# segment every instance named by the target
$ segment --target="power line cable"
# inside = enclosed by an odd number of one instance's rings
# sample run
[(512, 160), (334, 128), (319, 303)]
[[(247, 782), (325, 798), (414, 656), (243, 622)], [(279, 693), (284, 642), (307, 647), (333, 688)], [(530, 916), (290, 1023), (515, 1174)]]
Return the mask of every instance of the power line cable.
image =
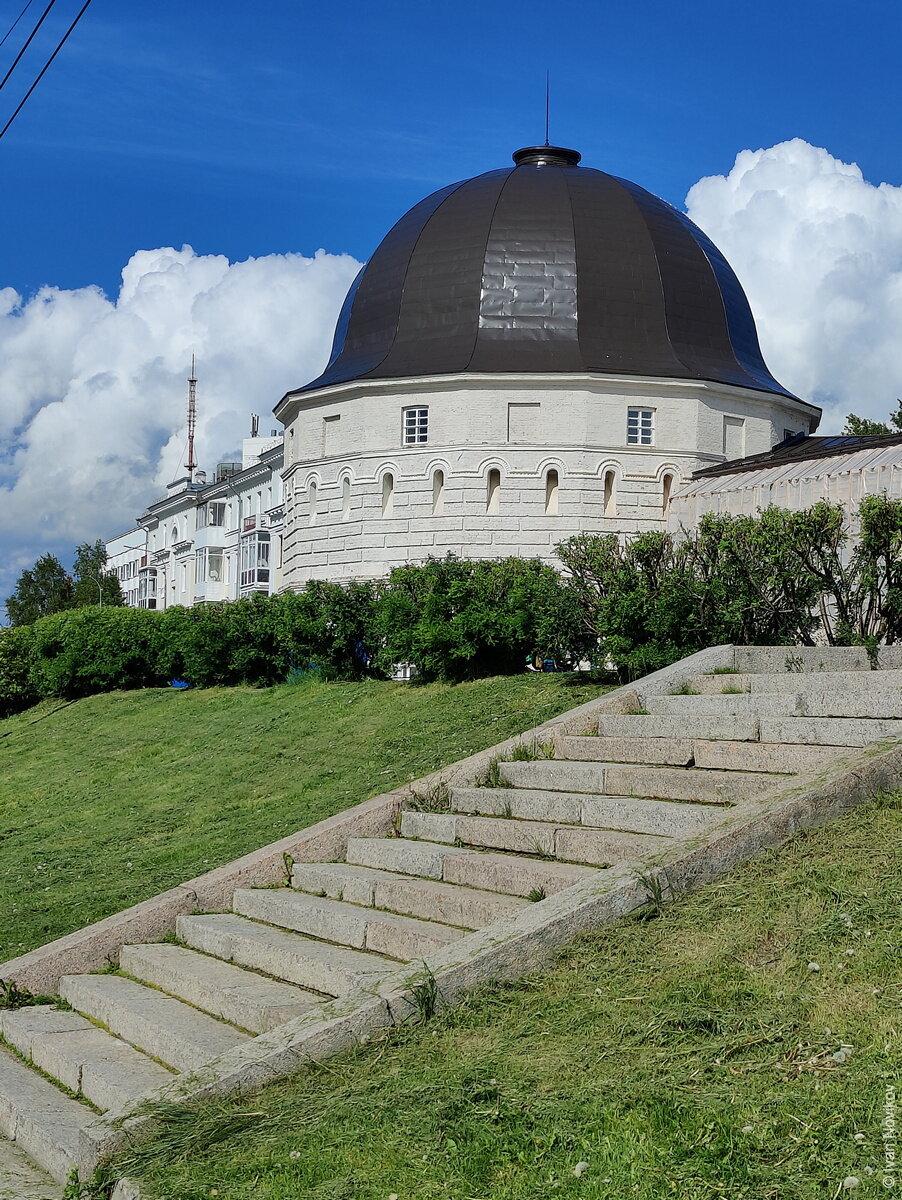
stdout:
[(91, 0), (85, 0), (84, 4), (33, 83), (12, 115), (0, 131), (1, 140), (15, 120), (71, 34), (90, 5)]
[(9, 69), (0, 84), (1, 91), (18, 65), (40, 28), (42, 24), (55, 4), (56, 0), (50, 0), (40, 18)]
[(30, 7), (34, 0), (27, 0), (27, 2), (6, 33), (0, 41), (0, 45), (1, 47), (13, 32), (22, 18)]

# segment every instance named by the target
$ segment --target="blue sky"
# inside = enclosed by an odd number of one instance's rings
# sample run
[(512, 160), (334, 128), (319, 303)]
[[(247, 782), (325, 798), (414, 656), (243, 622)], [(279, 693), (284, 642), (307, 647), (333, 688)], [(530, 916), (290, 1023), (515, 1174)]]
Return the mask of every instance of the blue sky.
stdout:
[[(393, 223), (426, 194), (452, 181), (508, 164), (513, 149), (543, 139), (546, 68), (552, 79), (551, 140), (581, 150), (585, 164), (628, 177), (688, 211), (728, 257), (749, 295), (767, 362), (781, 383), (825, 408), (822, 432), (838, 431), (849, 411), (881, 419), (902, 393), (902, 71), (902, 8), (897, 0), (784, 0), (735, 5), (707, 0), (521, 4), (300, 3), (294, 0), (96, 0), (0, 147), (0, 605), (20, 571), (47, 549), (70, 561), (74, 543), (124, 531), (177, 473), (184, 444), (185, 375), (197, 352), (199, 383), (198, 447), (202, 467), (233, 457), (253, 411), (271, 426), (270, 410), (284, 392), (316, 376), (326, 361), (338, 308), (355, 273)], [(2, 126), (82, 0), (61, 0), (0, 100)], [(27, 18), (0, 51), (4, 70), (45, 1), (34, 0)], [(1, 37), (25, 0), (0, 0)]]
[[(736, 152), (799, 137), (861, 167), (870, 181), (902, 182), (898, 117), (902, 104), (899, 61), (902, 8), (898, 3), (770, 0), (753, 4), (636, 2), (493, 5), (465, 0), (454, 5), (352, 2), (316, 5), (277, 0), (259, 6), (227, 0), (96, 0), (0, 147), (4, 241), (0, 282), (26, 293), (47, 282), (68, 288), (95, 282), (114, 292), (122, 266), (134, 250), (169, 244), (236, 258), (293, 250), (310, 254), (320, 246), (364, 259), (396, 218), (425, 193), (449, 181), (505, 164), (516, 146), (542, 139), (545, 69), (552, 74), (552, 139), (581, 149), (586, 163), (630, 177), (678, 205), (700, 176), (728, 171)], [(58, 0), (56, 26), (60, 29), (78, 6), (75, 0)], [(21, 6), (20, 0), (2, 0), (3, 31)], [(22, 65), (38, 64), (51, 41), (48, 35)], [(2, 94), (8, 114), (18, 96), (14, 78)]]

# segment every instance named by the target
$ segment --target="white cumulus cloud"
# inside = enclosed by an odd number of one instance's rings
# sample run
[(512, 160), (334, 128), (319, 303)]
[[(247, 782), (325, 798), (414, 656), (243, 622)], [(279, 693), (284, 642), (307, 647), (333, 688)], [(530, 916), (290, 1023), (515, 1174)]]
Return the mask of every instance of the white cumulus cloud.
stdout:
[(742, 282), (756, 317), (762, 349), (772, 372), (788, 389), (825, 407), (821, 432), (837, 432), (848, 412), (883, 420), (902, 392), (902, 187), (868, 182), (857, 165), (843, 162), (802, 140), (797, 138), (766, 149), (741, 151), (728, 175), (703, 178), (687, 193), (687, 212), (725, 254)]
[(277, 425), (269, 411), (284, 392), (313, 378), (326, 363), (340, 304), (360, 265), (348, 255), (272, 255), (236, 263), (216, 255), (201, 256), (187, 247), (138, 251), (123, 268), (120, 294), (110, 300), (96, 287), (69, 291), (47, 286), (25, 302), (12, 288), (0, 288), (0, 600), (9, 594), (18, 571), (40, 553), (123, 531), (175, 475), (184, 450), (186, 378), (193, 353), (197, 356), (199, 407), (196, 444), (203, 467), (232, 456), (249, 429), (249, 413), (261, 413), (261, 433)]

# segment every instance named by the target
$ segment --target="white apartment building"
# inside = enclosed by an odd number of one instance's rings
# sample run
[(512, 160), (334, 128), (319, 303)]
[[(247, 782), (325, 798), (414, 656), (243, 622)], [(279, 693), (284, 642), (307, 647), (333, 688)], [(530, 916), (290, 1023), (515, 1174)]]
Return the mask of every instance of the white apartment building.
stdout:
[(218, 463), (212, 482), (182, 478), (169, 485), (166, 496), (151, 505), (139, 518), (135, 528), (107, 542), (108, 566), (120, 578), (128, 605), (159, 610), (175, 605), (190, 606), (197, 603), (235, 599), (259, 592), (272, 595), (281, 585), (281, 554), (284, 513), (282, 485), (282, 437), (277, 434), (267, 438), (248, 438), (242, 442), (242, 462)]

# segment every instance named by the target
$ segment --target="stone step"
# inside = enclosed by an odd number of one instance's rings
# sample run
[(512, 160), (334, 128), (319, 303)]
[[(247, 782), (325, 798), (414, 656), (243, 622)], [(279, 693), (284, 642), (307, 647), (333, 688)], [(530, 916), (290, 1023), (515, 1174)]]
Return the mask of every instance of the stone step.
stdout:
[(886, 720), (902, 718), (902, 689), (883, 690), (876, 689), (841, 693), (829, 691), (813, 691), (805, 693), (801, 698), (797, 715), (830, 718), (852, 718)]
[[(752, 690), (751, 683), (752, 676), (746, 673), (736, 673), (711, 674), (692, 676), (687, 685), (697, 694), (712, 695), (747, 693)], [(787, 679), (798, 681), (798, 675), (787, 675)], [(781, 687), (775, 686), (771, 691), (781, 691)], [(793, 690), (799, 690), (798, 682)], [(762, 678), (771, 678), (771, 676), (762, 676)]]
[(0, 1137), (0, 1200), (63, 1200), (64, 1188), (36, 1165), (31, 1158), (5, 1137)]
[(902, 720), (796, 717), (775, 717), (770, 719), (764, 718), (761, 722), (762, 741), (805, 744), (811, 746), (860, 747), (879, 740), (902, 738)]
[(303, 891), (429, 920), (440, 920), (470, 930), (480, 929), (525, 907), (528, 902), (521, 898), (454, 884), (345, 863), (295, 863), (292, 876), (292, 885)]
[(759, 693), (834, 691), (839, 693), (860, 692), (869, 692), (902, 687), (902, 671), (894, 669), (873, 671), (832, 671), (809, 674), (791, 672), (754, 674), (744, 673), (694, 676), (689, 685), (701, 694), (723, 694), (725, 688), (744, 692)]
[(350, 838), (348, 844), (348, 861), (356, 864), (375, 867), (415, 876), (427, 875), (423, 865), (431, 868), (427, 878), (524, 897), (538, 890), (550, 895), (565, 889), (593, 873), (593, 868), (565, 863), (483, 852), (466, 848), (412, 841), (401, 838), (378, 839), (372, 838)]
[(233, 911), (247, 917), (328, 941), (389, 956), (402, 961), (424, 958), (464, 936), (465, 931), (449, 925), (360, 906), (348, 902), (313, 896), (290, 889), (237, 889), (233, 898)]
[(557, 758), (572, 761), (597, 761), (613, 763), (631, 763), (657, 765), (687, 766), (693, 761), (694, 743), (690, 738), (637, 737), (569, 736), (556, 738)]
[(58, 1182), (65, 1183), (73, 1164), (77, 1161), (80, 1131), (98, 1119), (95, 1112), (85, 1104), (68, 1096), (5, 1049), (0, 1048), (0, 1133)]
[(766, 693), (722, 695), (699, 695), (685, 694), (648, 696), (645, 700), (645, 708), (651, 716), (703, 717), (748, 716), (752, 717), (797, 715), (800, 711), (801, 697), (797, 692), (785, 693)]
[(845, 752), (835, 747), (827, 748), (769, 742), (746, 742), (696, 741), (695, 746), (695, 763), (698, 768), (794, 774), (824, 767)]
[(629, 832), (675, 837), (692, 836), (707, 829), (723, 819), (722, 806), (664, 801), (633, 797), (594, 797), (581, 794), (522, 789), (476, 788), (452, 790), (453, 807), (460, 813), (579, 825)]
[(548, 822), (461, 815), (405, 812), (402, 816), (402, 836), (447, 843), (459, 840), (470, 845), (527, 854), (545, 855), (566, 861), (600, 866), (623, 862), (642, 861), (672, 846), (672, 840), (665, 837), (625, 833), (581, 826), (559, 825)]
[(78, 1011), (91, 1017), (146, 1054), (179, 1071), (192, 1071), (249, 1039), (247, 1034), (213, 1018), (168, 995), (120, 976), (110, 975), (69, 975), (60, 980), (60, 995)]
[[(845, 647), (759, 646), (747, 647), (735, 646), (734, 651), (734, 667), (744, 673), (797, 673), (787, 671), (787, 662), (798, 668), (801, 675), (841, 671), (870, 671), (870, 664), (865, 647)], [(895, 647), (881, 649), (883, 666), (900, 666), (894, 657)]]
[(120, 1110), (174, 1078), (168, 1070), (125, 1042), (93, 1024), (78, 1013), (60, 1010), (49, 1006), (29, 1006), (21, 1009), (0, 1011), (0, 1029), (6, 1042), (48, 1075), (73, 1092), (82, 1095), (102, 1111)]
[(238, 915), (226, 913), (178, 917), (177, 932), (187, 944), (206, 953), (268, 974), (288, 982), (331, 996), (342, 995), (363, 986), (394, 966), (390, 961), (377, 955), (317, 941), (299, 934), (261, 924)]
[(723, 716), (651, 716), (647, 714), (627, 715), (612, 714), (599, 716), (597, 733), (602, 737), (612, 737), (662, 739), (703, 739), (741, 741), (757, 741), (759, 734), (759, 722), (757, 717)]
[(254, 1033), (265, 1032), (318, 1005), (324, 999), (290, 985), (184, 947), (164, 943), (124, 946), (120, 953), (120, 966), (123, 971), (216, 1017)]
[(601, 795), (646, 797), (658, 799), (701, 801), (716, 803), (730, 803), (763, 793), (780, 781), (776, 776), (738, 771), (711, 771), (703, 769), (548, 760), (530, 762), (499, 762), (499, 771), (503, 780), (512, 787)]

